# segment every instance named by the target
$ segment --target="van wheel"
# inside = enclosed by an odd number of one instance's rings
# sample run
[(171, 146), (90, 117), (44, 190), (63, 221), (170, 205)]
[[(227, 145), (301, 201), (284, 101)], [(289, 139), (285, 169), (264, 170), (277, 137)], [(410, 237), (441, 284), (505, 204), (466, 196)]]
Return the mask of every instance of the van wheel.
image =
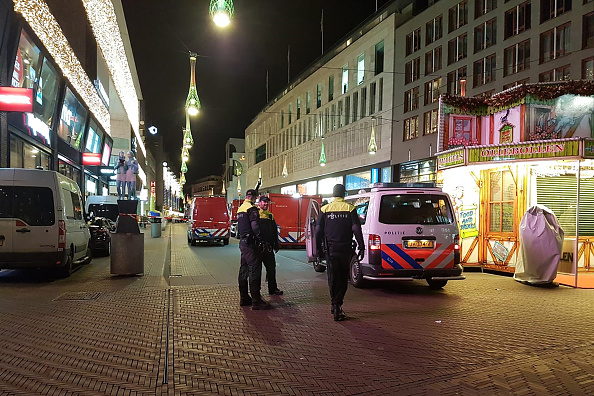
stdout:
[(64, 265), (58, 268), (58, 276), (62, 278), (67, 278), (72, 274), (73, 268), (73, 261), (72, 257), (69, 253), (65, 258), (65, 262)]
[(192, 237), (190, 241), (191, 246), (196, 246), (196, 240)]
[(224, 240), (223, 238), (223, 244), (225, 245), (229, 245), (229, 238), (225, 238)]
[(350, 269), (350, 276), (353, 286), (358, 288), (362, 288), (366, 286), (368, 282), (364, 278), (361, 270), (361, 266), (356, 256), (353, 256), (351, 260)]
[(321, 260), (319, 260), (314, 262), (313, 263), (313, 267), (316, 273), (317, 272), (321, 272), (319, 273), (325, 272), (326, 268), (326, 266), (322, 264), (321, 265)]
[(447, 284), (448, 280), (435, 280), (430, 278), (426, 279), (426, 280), (428, 284), (431, 289), (437, 290), (442, 288)]

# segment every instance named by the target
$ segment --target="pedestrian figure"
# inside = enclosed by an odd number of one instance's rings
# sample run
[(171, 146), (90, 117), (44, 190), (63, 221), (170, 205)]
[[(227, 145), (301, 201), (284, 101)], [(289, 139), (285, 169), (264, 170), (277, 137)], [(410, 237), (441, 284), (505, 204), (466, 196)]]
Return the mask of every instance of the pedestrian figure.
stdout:
[(264, 243), (262, 255), (262, 261), (266, 271), (266, 277), (269, 295), (282, 295), (284, 292), (278, 289), (276, 278), (276, 268), (275, 253), (277, 253), (279, 249), (277, 223), (275, 222), (273, 214), (268, 210), (270, 201), (269, 197), (263, 196), (259, 200), (260, 229)]
[(117, 191), (118, 199), (120, 200), (124, 199), (125, 192), (126, 186), (126, 174), (128, 169), (125, 158), (124, 151), (120, 151), (119, 154), (118, 159), (115, 164), (114, 168), (116, 175), (116, 179)]
[(273, 307), (267, 302), (262, 299), (261, 294), (262, 252), (259, 246), (263, 243), (259, 223), (259, 209), (254, 204), (258, 195), (257, 190), (250, 189), (246, 191), (246, 198), (237, 211), (237, 219), (238, 233), (240, 237), (239, 247), (241, 252), (241, 260), (238, 279), (240, 296), (240, 306), (246, 306), (251, 305), (253, 310), (269, 309)]
[(342, 309), (342, 305), (348, 284), (350, 262), (354, 254), (352, 240), (354, 234), (358, 247), (358, 257), (359, 261), (363, 260), (365, 249), (361, 226), (355, 207), (344, 200), (345, 188), (343, 184), (336, 184), (333, 189), (334, 200), (321, 208), (321, 212), (316, 233), (316, 239), (318, 246), (318, 251), (322, 252), (322, 244), (324, 245), (327, 265), (329, 290), (332, 304), (331, 310), (335, 322), (346, 319), (346, 315)]

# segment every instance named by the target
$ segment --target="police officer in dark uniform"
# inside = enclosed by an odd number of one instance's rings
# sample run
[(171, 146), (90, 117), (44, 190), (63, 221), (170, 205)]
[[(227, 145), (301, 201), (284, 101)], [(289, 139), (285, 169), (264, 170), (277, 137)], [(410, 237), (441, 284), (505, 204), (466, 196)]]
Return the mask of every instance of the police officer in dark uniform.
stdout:
[(276, 279), (276, 266), (275, 253), (279, 251), (278, 232), (277, 224), (272, 213), (268, 210), (270, 201), (269, 197), (265, 196), (261, 196), (258, 203), (260, 218), (260, 228), (263, 240), (265, 243), (265, 248), (262, 253), (262, 261), (266, 270), (266, 277), (269, 295), (283, 295), (283, 291), (279, 290)]
[(343, 300), (347, 289), (348, 283), (350, 264), (353, 254), (352, 239), (354, 234), (358, 247), (358, 259), (363, 260), (365, 249), (361, 226), (355, 207), (344, 200), (345, 192), (345, 186), (341, 184), (335, 184), (333, 191), (334, 200), (321, 208), (321, 212), (316, 233), (316, 239), (318, 246), (318, 251), (322, 251), (322, 242), (325, 246), (328, 275), (328, 282), (332, 305), (332, 313), (335, 321), (340, 321), (347, 318), (342, 308)]
[[(251, 305), (253, 310), (269, 309), (273, 307), (267, 302), (263, 300), (260, 293), (261, 285), (262, 260), (261, 241), (261, 234), (259, 226), (259, 209), (254, 204), (258, 194), (257, 190), (250, 189), (246, 191), (246, 198), (237, 211), (237, 221), (238, 233), (240, 237), (239, 247), (241, 252), (241, 261), (238, 280), (240, 296), (240, 306), (246, 306)], [(248, 283), (249, 285), (249, 295), (248, 292)]]

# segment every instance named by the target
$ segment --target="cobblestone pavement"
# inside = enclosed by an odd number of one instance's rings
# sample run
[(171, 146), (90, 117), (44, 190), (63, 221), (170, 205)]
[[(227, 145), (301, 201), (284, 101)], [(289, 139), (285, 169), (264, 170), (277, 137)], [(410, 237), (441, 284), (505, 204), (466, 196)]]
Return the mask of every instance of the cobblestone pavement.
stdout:
[(0, 395), (189, 395), (193, 394), (254, 395), (594, 395), (593, 291), (563, 287), (546, 289), (521, 285), (507, 277), (478, 273), (467, 273), (468, 280), (449, 283), (442, 291), (432, 291), (421, 281), (376, 285), (365, 290), (349, 287), (344, 307), (350, 319), (343, 322), (332, 322), (325, 274), (315, 273), (304, 261), (304, 251), (281, 251), (279, 258), (279, 281), (286, 295), (270, 299), (276, 309), (256, 312), (239, 306), (236, 281), (238, 250), (236, 243), (223, 247), (187, 246), (184, 225), (173, 225), (159, 238), (145, 237), (145, 275), (141, 277), (110, 277), (108, 258), (96, 259), (65, 280), (54, 280), (32, 272), (0, 271)]

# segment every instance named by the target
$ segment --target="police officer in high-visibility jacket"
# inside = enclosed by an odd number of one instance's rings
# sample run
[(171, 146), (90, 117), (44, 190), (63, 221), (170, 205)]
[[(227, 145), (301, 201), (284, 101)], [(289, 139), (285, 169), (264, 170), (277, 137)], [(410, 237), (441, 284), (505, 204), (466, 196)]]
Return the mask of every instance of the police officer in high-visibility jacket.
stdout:
[(269, 210), (270, 199), (266, 196), (261, 196), (259, 199), (258, 205), (260, 209), (260, 227), (263, 239), (266, 244), (262, 254), (262, 261), (266, 270), (266, 277), (269, 295), (283, 295), (283, 291), (279, 290), (276, 279), (276, 266), (275, 253), (279, 251), (278, 232), (278, 227), (273, 215)]
[(343, 300), (348, 286), (350, 263), (354, 254), (352, 240), (354, 234), (358, 247), (358, 259), (363, 260), (365, 249), (361, 226), (355, 207), (344, 200), (345, 192), (345, 186), (341, 184), (335, 184), (333, 191), (334, 200), (321, 208), (321, 212), (316, 233), (316, 239), (318, 246), (318, 251), (322, 251), (322, 243), (324, 243), (328, 273), (328, 281), (332, 307), (331, 311), (336, 322), (346, 319), (346, 315), (342, 309)]
[[(269, 309), (273, 307), (261, 298), (261, 279), (262, 267), (261, 234), (259, 226), (259, 209), (254, 204), (259, 192), (255, 190), (251, 189), (246, 191), (246, 198), (237, 211), (237, 221), (238, 233), (240, 237), (239, 247), (241, 252), (241, 261), (238, 279), (240, 296), (240, 306), (246, 306), (251, 305), (253, 310)], [(248, 283), (249, 285), (249, 295), (248, 292)]]

